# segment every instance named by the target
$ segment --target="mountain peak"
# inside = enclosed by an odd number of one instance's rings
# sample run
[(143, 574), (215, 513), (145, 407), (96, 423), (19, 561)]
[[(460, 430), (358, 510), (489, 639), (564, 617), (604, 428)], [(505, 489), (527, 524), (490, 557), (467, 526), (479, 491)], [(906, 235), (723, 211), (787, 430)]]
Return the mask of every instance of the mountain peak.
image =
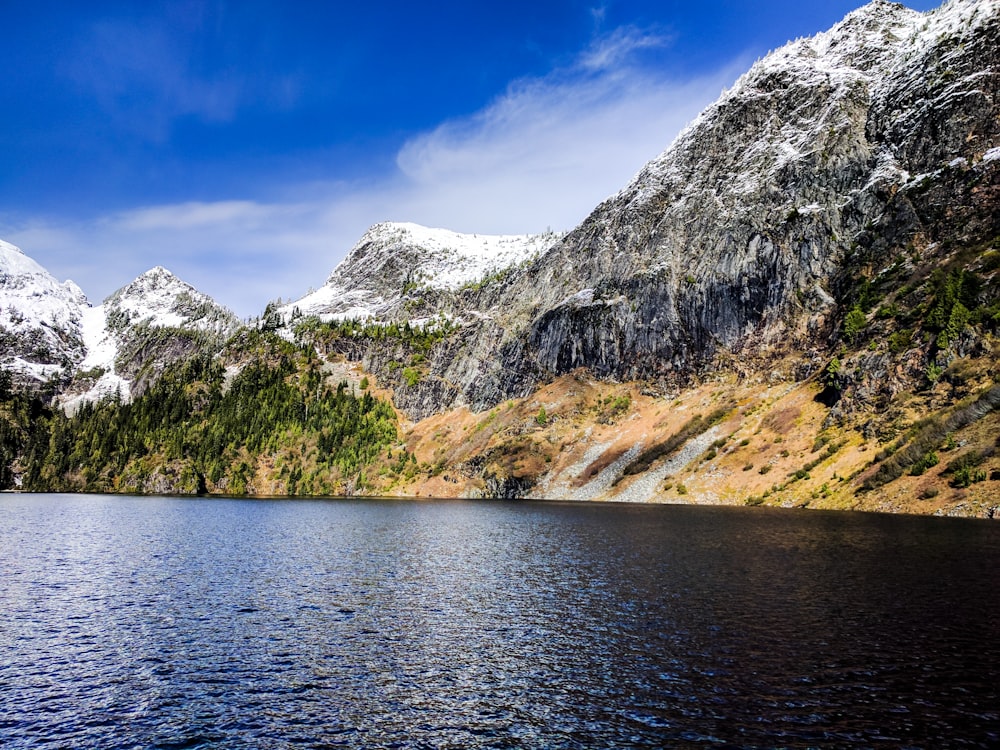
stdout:
[(381, 222), (370, 227), (331, 274), (322, 288), (283, 308), (285, 314), (297, 309), (306, 315), (331, 315), (343, 317), (394, 317), (406, 296), (425, 292), (448, 295), (537, 257), (562, 236), (551, 231), (539, 234), (509, 235), (468, 234), (406, 222)]
[(176, 278), (174, 274), (162, 266), (157, 265), (143, 273), (137, 278), (154, 277), (167, 277)]
[(152, 284), (156, 286), (171, 285), (179, 282), (185, 284), (182, 280), (170, 271), (162, 266), (158, 265), (141, 274), (135, 279), (133, 283), (142, 282), (148, 284)]

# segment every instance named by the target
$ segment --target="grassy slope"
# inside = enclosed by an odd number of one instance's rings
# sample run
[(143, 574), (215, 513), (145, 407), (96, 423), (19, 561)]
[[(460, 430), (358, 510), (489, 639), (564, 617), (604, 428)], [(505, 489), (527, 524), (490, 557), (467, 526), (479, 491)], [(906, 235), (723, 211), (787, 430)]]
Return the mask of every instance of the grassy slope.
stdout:
[[(490, 492), (484, 476), (512, 476), (533, 486), (523, 494), (535, 497), (578, 499), (773, 505), (985, 516), (1000, 501), (1000, 411), (995, 411), (951, 434), (937, 446), (939, 463), (916, 476), (908, 472), (876, 489), (861, 491), (862, 482), (877, 470), (879, 453), (907, 433), (904, 427), (932, 414), (942, 420), (956, 408), (950, 385), (943, 380), (929, 390), (899, 397), (904, 415), (894, 431), (866, 439), (855, 423), (828, 427), (829, 408), (816, 399), (823, 387), (816, 379), (799, 383), (740, 383), (725, 379), (693, 387), (669, 399), (642, 394), (640, 384), (611, 384), (593, 380), (583, 372), (558, 378), (528, 398), (512, 401), (477, 415), (461, 409), (429, 418), (406, 429), (406, 445), (419, 461), (418, 471), (409, 479), (389, 472), (375, 480), (379, 493), (434, 496), (475, 496)], [(726, 416), (703, 432), (690, 435), (674, 452), (654, 459), (645, 471), (629, 476), (626, 469), (646, 450), (682, 433), (696, 415), (706, 416), (721, 409)], [(947, 472), (948, 461), (973, 451), (987, 455), (977, 467), (987, 478), (965, 487), (953, 487), (954, 472)], [(968, 392), (975, 394), (991, 382), (996, 359), (976, 362), (977, 376), (967, 378)]]

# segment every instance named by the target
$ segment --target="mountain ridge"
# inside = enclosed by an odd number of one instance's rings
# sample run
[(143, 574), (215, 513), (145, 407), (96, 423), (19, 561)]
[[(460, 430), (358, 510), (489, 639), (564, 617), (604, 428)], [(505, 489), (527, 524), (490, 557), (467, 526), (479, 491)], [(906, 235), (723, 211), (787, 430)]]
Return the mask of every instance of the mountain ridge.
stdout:
[[(341, 492), (562, 497), (647, 501), (743, 502), (974, 513), (990, 509), (986, 482), (1000, 467), (994, 460), (1000, 317), (1000, 140), (997, 93), (1000, 76), (1000, 5), (992, 0), (952, 0), (925, 14), (876, 0), (821, 34), (791, 42), (757, 62), (623, 187), (568, 233), (495, 239), (388, 222), (371, 227), (320, 287), (296, 302), (269, 306), (260, 320), (223, 347), (229, 323), (164, 339), (159, 334), (136, 341), (127, 375), (146, 389), (168, 365), (200, 352), (214, 353), (235, 378), (258, 358), (303, 368), (287, 377), (323, 392), (323, 383), (343, 377), (343, 389), (392, 399), (404, 434), (370, 469), (344, 481)], [(317, 462), (282, 455), (282, 469), (273, 458), (240, 459), (262, 488), (328, 486), (318, 472), (310, 485), (289, 477), (321, 471)], [(183, 456), (179, 465), (210, 492), (223, 489)], [(295, 433), (305, 457), (330, 437)], [(947, 450), (957, 452), (943, 470), (926, 472)], [(155, 297), (157, 268), (138, 291)], [(131, 307), (119, 304), (116, 314), (131, 323)]]
[(7, 319), (3, 323), (5, 368), (33, 387), (55, 387), (56, 400), (71, 412), (85, 402), (114, 397), (128, 402), (136, 384), (140, 393), (156, 375), (142, 372), (149, 363), (157, 373), (165, 366), (190, 354), (190, 347), (181, 346), (171, 354), (164, 339), (157, 347), (164, 360), (151, 363), (144, 350), (153, 338), (164, 338), (161, 332), (169, 330), (197, 332), (206, 336), (202, 343), (214, 338), (216, 348), (240, 325), (235, 315), (164, 268), (155, 266), (93, 307), (81, 289), (71, 281), (61, 283), (21, 249), (0, 240), (0, 289)]

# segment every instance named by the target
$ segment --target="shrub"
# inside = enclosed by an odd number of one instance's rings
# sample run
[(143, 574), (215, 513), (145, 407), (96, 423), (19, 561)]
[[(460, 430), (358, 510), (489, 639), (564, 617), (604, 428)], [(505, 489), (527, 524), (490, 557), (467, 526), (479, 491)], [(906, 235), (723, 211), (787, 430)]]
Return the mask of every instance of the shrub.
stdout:
[(402, 372), (402, 376), (407, 385), (412, 388), (418, 384), (422, 378), (420, 371), (413, 367), (405, 367)]
[(914, 476), (922, 475), (926, 470), (938, 464), (939, 460), (937, 453), (932, 450), (926, 453), (917, 461), (910, 466), (910, 474)]
[(946, 417), (936, 416), (930, 417), (915, 426), (910, 436), (900, 442), (898, 449), (884, 459), (883, 465), (863, 483), (860, 489), (866, 491), (877, 488), (901, 476), (904, 470), (916, 462), (928, 452), (936, 449), (949, 433), (956, 431), (980, 419), (1000, 406), (1000, 385), (995, 385), (981, 393), (972, 403), (959, 406)]
[(985, 481), (987, 477), (986, 471), (982, 469), (968, 466), (963, 466), (954, 472), (954, 474), (950, 483), (952, 487), (959, 488), (966, 488), (975, 483)]
[(859, 335), (863, 332), (867, 325), (867, 319), (864, 312), (859, 305), (855, 305), (848, 313), (844, 320), (843, 329), (843, 334), (849, 343), (854, 344)]

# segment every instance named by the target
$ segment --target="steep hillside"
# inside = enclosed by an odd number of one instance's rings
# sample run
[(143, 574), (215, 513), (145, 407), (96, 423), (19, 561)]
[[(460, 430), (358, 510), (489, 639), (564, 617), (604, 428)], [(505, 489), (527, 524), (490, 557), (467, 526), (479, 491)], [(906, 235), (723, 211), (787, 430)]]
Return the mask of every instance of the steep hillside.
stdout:
[[(533, 260), (450, 298), (451, 327), (423, 326), (421, 289), (377, 324), (302, 325), (300, 331), (326, 354), (362, 362), (394, 395), (395, 403), (417, 422), (409, 444), (427, 463), (418, 484), (388, 485), (391, 491), (668, 500), (674, 472), (687, 472), (684, 500), (812, 504), (899, 509), (987, 508), (991, 490), (964, 479), (992, 477), (993, 384), (998, 380), (996, 335), (1000, 324), (998, 74), (1000, 7), (996, 2), (955, 0), (925, 15), (888, 2), (872, 2), (824, 33), (792, 43), (761, 60), (621, 191), (597, 208), (583, 224)], [(547, 405), (540, 395), (568, 377), (631, 385), (630, 419), (644, 428), (606, 430), (591, 421), (605, 409), (573, 395), (574, 430), (564, 434), (535, 411)], [(754, 444), (742, 431), (759, 420), (795, 428), (796, 446), (764, 451), (768, 469), (751, 460), (719, 471), (668, 456), (675, 449), (700, 454), (709, 427)], [(722, 422), (687, 434), (677, 415), (652, 419), (649, 415), (719, 392), (732, 404)], [(974, 473), (945, 465), (921, 481), (935, 447), (967, 447), (958, 463), (975, 464)], [(602, 467), (598, 486), (573, 474), (593, 461)], [(917, 451), (923, 452), (883, 471), (886, 454)], [(454, 422), (476, 431), (476, 440), (446, 427)], [(922, 496), (937, 498), (933, 508), (913, 502)], [(451, 483), (437, 479), (452, 465)], [(545, 444), (524, 437), (544, 433)]]
[[(397, 382), (397, 403), (416, 419), (457, 405), (480, 409), (529, 393), (546, 379), (583, 367), (601, 377), (646, 380), (664, 393), (720, 370), (759, 378), (796, 355), (784, 377), (798, 380), (818, 372), (836, 350), (843, 321), (858, 300), (870, 317), (870, 286), (886, 284), (886, 272), (926, 284), (934, 269), (969, 251), (988, 249), (997, 234), (997, 109), (998, 5), (991, 1), (954, 0), (925, 15), (879, 0), (855, 11), (828, 32), (791, 43), (760, 61), (621, 191), (597, 208), (579, 227), (535, 257), (509, 264), (472, 285), (447, 283), (453, 274), (437, 268), (425, 284), (426, 254), (415, 253), (405, 230), (380, 225), (362, 240), (324, 289), (301, 302), (299, 311), (420, 326), (442, 313), (459, 326), (422, 356), (419, 379), (400, 377), (409, 351), (369, 336), (366, 348), (356, 335), (348, 352), (386, 380)], [(497, 257), (491, 249), (479, 264)]]
[[(823, 363), (863, 279), (874, 280), (898, 258), (927, 273), (957, 250), (991, 243), (997, 235), (997, 89), (1000, 12), (995, 2), (953, 2), (924, 15), (887, 2), (875, 2), (853, 13), (827, 33), (793, 43), (760, 61), (620, 193), (603, 204), (577, 229), (502, 290), (499, 308), (516, 311), (510, 318), (526, 380), (534, 373), (560, 374), (583, 366), (600, 375), (657, 380), (669, 388), (719, 368), (768, 373), (776, 360), (793, 351), (804, 354), (799, 378)], [(510, 377), (485, 360), (480, 375), (503, 385)]]
[(30, 491), (71, 491), (144, 493), (315, 494), (353, 493), (367, 489), (365, 472), (377, 459), (387, 460), (397, 436), (397, 416), (389, 403), (351, 388), (310, 351), (292, 344), (274, 334), (244, 328), (217, 353), (200, 352), (176, 362), (127, 403), (110, 399), (82, 402), (71, 414), (11, 395), (0, 386), (0, 451), (16, 447), (17, 459), (0, 476), (4, 488), (14, 484)]

